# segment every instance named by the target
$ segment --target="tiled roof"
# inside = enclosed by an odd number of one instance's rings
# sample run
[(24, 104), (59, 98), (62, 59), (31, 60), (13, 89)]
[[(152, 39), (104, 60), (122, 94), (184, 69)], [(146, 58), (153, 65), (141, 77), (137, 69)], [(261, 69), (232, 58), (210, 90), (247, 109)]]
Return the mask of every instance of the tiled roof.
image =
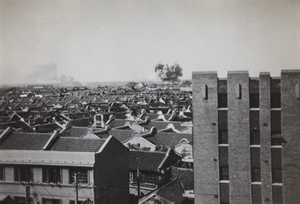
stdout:
[(132, 170), (137, 170), (138, 168), (142, 171), (158, 171), (161, 164), (164, 160), (167, 155), (163, 152), (156, 152), (138, 151), (133, 150), (129, 151), (129, 169)]
[(176, 122), (166, 121), (167, 122), (159, 121), (151, 121), (146, 125), (144, 125), (145, 128), (150, 129), (151, 127), (155, 127), (158, 130), (164, 129), (166, 128), (168, 124), (173, 124), (175, 128), (176, 129), (180, 131), (186, 129), (186, 127), (181, 125), (181, 123), (180, 122)]
[(183, 168), (173, 167), (171, 169), (172, 174), (172, 178), (180, 177), (180, 180), (185, 190), (194, 190), (194, 173), (192, 169)]
[(161, 145), (157, 140), (155, 137), (155, 135), (151, 135), (144, 137), (145, 139), (154, 144), (158, 147), (162, 146)]
[(107, 140), (103, 139), (92, 139), (76, 138), (66, 137), (62, 137), (58, 139), (51, 148), (50, 150), (57, 151), (64, 151), (83, 152), (97, 152), (104, 143)]
[(34, 133), (18, 132), (14, 132), (5, 139), (0, 145), (0, 149), (20, 150), (41, 150), (48, 140), (52, 134)]
[(118, 141), (122, 142), (130, 138), (135, 131), (133, 130), (126, 130), (120, 129), (122, 130), (116, 129), (112, 129), (109, 131), (109, 135), (111, 135), (117, 139)]
[(87, 127), (91, 125), (92, 124), (92, 120), (88, 118), (81, 118), (77, 119), (74, 119), (70, 121), (73, 126), (82, 127)]
[(37, 132), (53, 132), (53, 130), (58, 130), (59, 132), (62, 128), (60, 126), (55, 123), (46, 123), (48, 124), (35, 125), (35, 128)]
[(0, 123), (0, 129), (6, 129), (8, 127), (18, 128), (25, 129), (29, 129), (30, 127), (25, 122), (21, 121), (16, 121), (12, 122)]
[[(155, 134), (155, 138), (160, 145), (167, 146), (171, 147), (171, 148), (175, 146), (180, 143), (180, 141), (184, 138), (191, 142), (192, 140), (192, 134), (175, 133), (163, 132), (158, 132)], [(145, 139), (147, 139), (146, 137)]]
[[(64, 132), (62, 136), (65, 137), (80, 137), (86, 134), (88, 130), (88, 128), (86, 127), (71, 127), (71, 128)], [(93, 131), (96, 131), (100, 129), (93, 128)]]
[(157, 195), (158, 195), (167, 200), (175, 204), (190, 204), (194, 203), (194, 200), (191, 200), (188, 198), (183, 197), (184, 190), (181, 183), (180, 178), (177, 178), (169, 183), (158, 190)]
[(128, 123), (128, 120), (120, 119), (115, 119), (114, 123), (114, 127), (124, 126), (127, 121)]

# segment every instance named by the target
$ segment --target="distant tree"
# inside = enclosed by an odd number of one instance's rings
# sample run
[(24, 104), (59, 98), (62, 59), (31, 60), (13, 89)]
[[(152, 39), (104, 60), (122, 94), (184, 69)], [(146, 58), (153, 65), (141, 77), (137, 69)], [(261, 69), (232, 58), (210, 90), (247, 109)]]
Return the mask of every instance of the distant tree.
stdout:
[(155, 71), (158, 77), (164, 82), (166, 81), (173, 82), (179, 81), (179, 77), (183, 76), (182, 75), (182, 68), (177, 64), (176, 63), (170, 67), (167, 64), (165, 65), (158, 63), (154, 68)]
[(133, 89), (137, 84), (136, 82), (131, 82), (133, 81), (129, 82), (125, 85), (128, 89), (129, 88)]

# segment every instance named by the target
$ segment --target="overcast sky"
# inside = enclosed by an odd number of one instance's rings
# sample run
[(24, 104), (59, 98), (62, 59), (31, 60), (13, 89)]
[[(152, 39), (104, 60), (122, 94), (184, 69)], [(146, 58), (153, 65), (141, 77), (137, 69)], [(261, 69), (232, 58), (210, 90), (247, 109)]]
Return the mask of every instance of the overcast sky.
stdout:
[(250, 76), (258, 76), (260, 71), (269, 71), (274, 76), (280, 76), (280, 69), (300, 69), (300, 0), (200, 0), (196, 1), (184, 0), (118, 0), (53, 0), (49, 1), (35, 0), (0, 0), (0, 83), (53, 82), (59, 80), (75, 80), (85, 82), (109, 81), (152, 80), (156, 77), (153, 67), (158, 63), (169, 64), (178, 63), (183, 69), (183, 79), (191, 79), (192, 71), (218, 71), (220, 77), (225, 77), (228, 70), (249, 70)]

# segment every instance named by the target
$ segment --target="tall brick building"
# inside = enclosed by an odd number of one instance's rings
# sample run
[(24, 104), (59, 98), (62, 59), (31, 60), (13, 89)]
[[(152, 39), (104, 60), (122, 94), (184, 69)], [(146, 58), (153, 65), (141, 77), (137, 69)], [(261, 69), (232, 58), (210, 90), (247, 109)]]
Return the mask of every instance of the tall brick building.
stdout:
[(284, 203), (289, 204), (300, 203), (300, 92), (299, 88), (300, 80), (300, 70), (283, 70), (280, 77), (271, 77), (269, 73), (263, 72), (256, 78), (250, 78), (247, 71), (229, 71), (227, 78), (218, 78), (217, 72), (193, 72), (193, 119), (194, 127), (193, 131), (194, 161), (195, 203), (229, 203), (233, 204), (242, 203), (255, 203), (275, 204)]

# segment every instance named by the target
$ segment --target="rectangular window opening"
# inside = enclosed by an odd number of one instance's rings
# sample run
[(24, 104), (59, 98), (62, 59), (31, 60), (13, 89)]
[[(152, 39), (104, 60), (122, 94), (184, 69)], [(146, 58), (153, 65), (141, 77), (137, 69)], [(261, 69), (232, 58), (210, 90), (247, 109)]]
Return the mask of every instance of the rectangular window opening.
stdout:
[(0, 181), (4, 181), (4, 167), (2, 166), (0, 166)]
[(271, 111), (271, 145), (280, 145), (282, 144), (281, 129), (281, 111)]
[(218, 134), (219, 140), (219, 144), (228, 144), (228, 115), (227, 111), (221, 110), (223, 111), (218, 111), (218, 128), (219, 136)]
[(259, 80), (257, 79), (250, 79), (249, 89), (250, 95), (249, 93), (250, 108), (258, 108), (260, 107), (259, 92)]
[(70, 178), (69, 179), (70, 183), (74, 183), (75, 182), (75, 178), (77, 174), (77, 182), (80, 183), (89, 183), (88, 174), (88, 169), (80, 168), (69, 169), (69, 174)]
[(221, 183), (220, 186), (220, 203), (223, 204), (227, 204), (231, 203), (229, 201), (229, 184), (225, 184)]
[(58, 167), (43, 167), (43, 182), (48, 183), (61, 183), (61, 169)]
[(219, 179), (222, 180), (229, 180), (229, 173), (228, 156), (228, 147), (219, 147)]
[(281, 108), (281, 80), (279, 79), (271, 79), (271, 108)]
[(250, 145), (259, 145), (260, 143), (260, 115), (259, 111), (250, 111)]
[(33, 182), (33, 168), (28, 166), (16, 166), (14, 169), (14, 171), (15, 181), (22, 182)]
[(271, 150), (272, 168), (272, 183), (282, 183), (282, 164), (281, 149), (279, 148), (272, 148)]
[(228, 107), (227, 102), (227, 80), (218, 80), (218, 108), (226, 108)]

